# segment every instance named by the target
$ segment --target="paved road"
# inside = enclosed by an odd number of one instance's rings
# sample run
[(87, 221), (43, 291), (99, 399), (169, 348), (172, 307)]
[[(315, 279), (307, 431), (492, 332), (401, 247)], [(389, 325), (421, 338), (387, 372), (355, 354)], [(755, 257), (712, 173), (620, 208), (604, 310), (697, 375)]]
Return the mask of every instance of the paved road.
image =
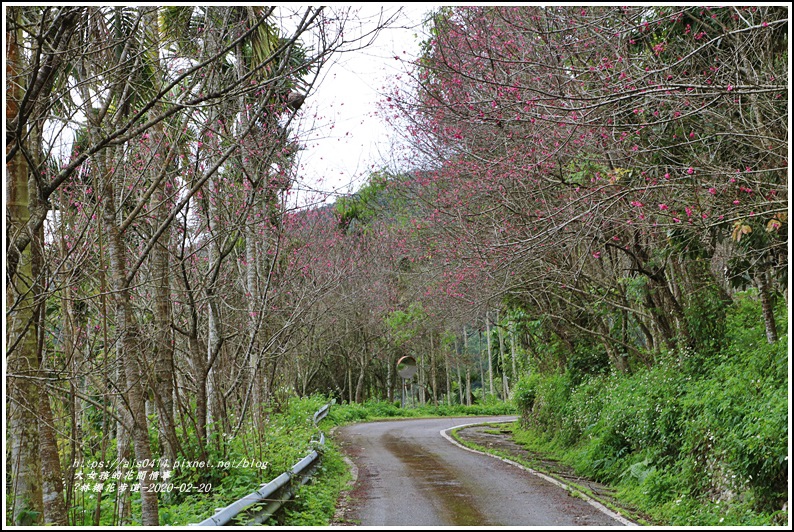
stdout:
[(569, 495), (565, 490), (531, 473), (492, 457), (467, 451), (445, 439), (440, 432), (452, 427), (475, 422), (511, 420), (515, 417), (500, 417), (419, 419), (366, 423), (342, 427), (333, 435), (358, 468), (358, 478), (351, 492), (344, 518), (362, 526), (593, 526), (601, 525), (618, 526), (624, 524), (583, 500)]

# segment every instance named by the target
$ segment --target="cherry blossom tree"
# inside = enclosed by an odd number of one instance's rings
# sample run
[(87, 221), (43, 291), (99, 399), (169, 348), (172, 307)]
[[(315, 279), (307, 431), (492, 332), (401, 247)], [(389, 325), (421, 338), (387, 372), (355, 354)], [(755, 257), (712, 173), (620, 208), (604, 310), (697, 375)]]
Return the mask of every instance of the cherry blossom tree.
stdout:
[[(627, 354), (642, 359), (641, 351), (701, 342), (688, 313), (703, 289), (725, 298), (728, 288), (722, 273), (728, 255), (748, 256), (734, 243), (741, 234), (769, 235), (758, 246), (766, 276), (786, 263), (778, 250), (788, 247), (784, 234), (787, 172), (786, 69), (778, 54), (785, 46), (785, 8), (511, 7), (440, 8), (432, 18), (424, 51), (413, 72), (413, 88), (399, 90), (389, 102), (427, 162), (415, 181), (425, 189), (434, 224), (447, 226), (449, 258), (468, 254), (456, 263), (459, 277), (480, 256), (482, 273), (496, 280), (494, 290), (554, 318), (571, 335), (583, 334), (599, 339), (616, 364)], [(733, 261), (732, 272), (760, 273)], [(757, 221), (754, 228), (745, 219)]]

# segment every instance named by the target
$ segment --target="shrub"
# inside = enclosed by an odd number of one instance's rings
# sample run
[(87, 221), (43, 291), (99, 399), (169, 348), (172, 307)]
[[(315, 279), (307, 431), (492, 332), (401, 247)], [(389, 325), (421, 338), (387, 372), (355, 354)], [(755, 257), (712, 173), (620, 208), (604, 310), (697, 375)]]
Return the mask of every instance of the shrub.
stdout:
[(518, 411), (521, 416), (522, 424), (529, 424), (529, 418), (534, 408), (537, 395), (537, 388), (540, 382), (540, 375), (534, 372), (532, 375), (524, 376), (520, 378), (514, 389), (514, 402)]

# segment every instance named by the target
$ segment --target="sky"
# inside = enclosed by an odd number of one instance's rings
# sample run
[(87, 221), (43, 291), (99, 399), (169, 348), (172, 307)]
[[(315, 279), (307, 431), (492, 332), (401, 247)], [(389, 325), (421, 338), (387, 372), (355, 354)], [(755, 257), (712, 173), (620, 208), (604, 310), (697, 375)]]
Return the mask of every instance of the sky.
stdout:
[(396, 60), (394, 56), (410, 60), (416, 58), (422, 38), (421, 20), (433, 8), (433, 4), (414, 3), (405, 6), (358, 4), (360, 23), (349, 25), (354, 31), (367, 31), (375, 27), (382, 8), (384, 18), (396, 16), (394, 23), (379, 33), (372, 45), (364, 49), (341, 54), (323, 74), (301, 109), (301, 125), (309, 129), (299, 156), (296, 191), (308, 198), (306, 190), (319, 190), (331, 194), (327, 201), (332, 201), (339, 194), (353, 193), (365, 183), (371, 171), (391, 166), (394, 152), (393, 140), (394, 134), (377, 115), (378, 105), (403, 69), (402, 61)]

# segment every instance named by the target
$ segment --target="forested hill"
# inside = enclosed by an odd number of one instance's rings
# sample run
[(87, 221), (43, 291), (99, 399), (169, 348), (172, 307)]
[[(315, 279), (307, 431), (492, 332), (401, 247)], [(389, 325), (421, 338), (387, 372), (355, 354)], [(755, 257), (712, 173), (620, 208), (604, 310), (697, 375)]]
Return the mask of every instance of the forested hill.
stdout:
[[(6, 254), (7, 524), (185, 524), (174, 516), (187, 508), (204, 510), (267, 479), (269, 471), (173, 471), (168, 464), (208, 462), (236, 453), (287, 466), (286, 433), (303, 438), (305, 406), (332, 399), (350, 405), (378, 401), (432, 406), (514, 404), (522, 415), (524, 440), (575, 465), (580, 473), (618, 485), (627, 498), (668, 524), (777, 524), (787, 521), (788, 458), (789, 7), (510, 6), (442, 7), (427, 15), (421, 56), (404, 67), (382, 102), (386, 123), (404, 136), (410, 156), (375, 171), (357, 192), (318, 207), (296, 206), (295, 197), (312, 121), (304, 104), (321, 88), (328, 57), (366, 45), (345, 39), (352, 14), (341, 8), (305, 8), (287, 13), (276, 8), (235, 6), (13, 6), (6, 8)], [(213, 494), (164, 494), (153, 489), (165, 473), (188, 486), (215, 486)], [(87, 464), (103, 464), (107, 490), (89, 491)], [(398, 359), (414, 357), (418, 373), (406, 383), (397, 374)]]

